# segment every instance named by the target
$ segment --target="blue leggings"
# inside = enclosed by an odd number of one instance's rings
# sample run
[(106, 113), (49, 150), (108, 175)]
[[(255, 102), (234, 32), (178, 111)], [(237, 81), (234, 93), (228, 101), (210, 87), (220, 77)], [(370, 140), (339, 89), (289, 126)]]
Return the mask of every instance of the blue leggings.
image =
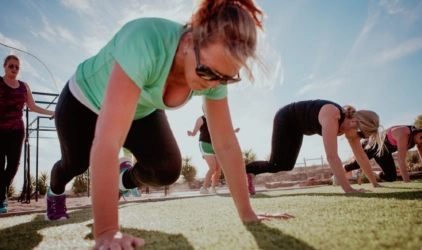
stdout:
[[(142, 186), (152, 186), (157, 187), (169, 185), (175, 182), (180, 176), (182, 161), (181, 153), (168, 122), (166, 114), (163, 110), (157, 110), (146, 117), (133, 121), (126, 139), (124, 147), (130, 151), (138, 161), (134, 167), (124, 173), (123, 178), (123, 185), (129, 189)], [(60, 142), (62, 157), (54, 166), (51, 173), (51, 189), (54, 193), (59, 194), (64, 192), (66, 184), (70, 182), (73, 178), (85, 172), (89, 166), (89, 162), (91, 146), (94, 138), (94, 133), (97, 119), (97, 115), (78, 101), (69, 90), (68, 83), (63, 90), (59, 98), (55, 113), (55, 119), (58, 136)]]

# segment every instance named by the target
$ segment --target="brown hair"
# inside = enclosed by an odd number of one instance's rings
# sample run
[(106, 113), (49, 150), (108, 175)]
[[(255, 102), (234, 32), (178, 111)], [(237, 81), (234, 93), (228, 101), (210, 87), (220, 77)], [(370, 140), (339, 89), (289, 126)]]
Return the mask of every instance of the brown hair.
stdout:
[(193, 15), (190, 21), (186, 24), (187, 30), (192, 32), (195, 45), (201, 47), (205, 47), (209, 44), (215, 43), (221, 41), (225, 43), (227, 47), (227, 51), (233, 58), (235, 63), (240, 67), (245, 66), (248, 73), (249, 78), (253, 80), (251, 69), (246, 63), (249, 58), (259, 60), (255, 52), (257, 45), (257, 28), (263, 30), (262, 22), (263, 12), (257, 8), (252, 0), (203, 0), (199, 6), (198, 10)]
[(379, 116), (375, 112), (368, 110), (361, 110), (357, 111), (353, 106), (349, 105), (345, 105), (343, 108), (343, 112), (346, 116), (346, 118), (356, 118), (358, 123), (359, 128), (364, 134), (369, 135), (368, 141), (366, 149), (373, 148), (377, 146), (377, 155), (380, 156), (384, 149), (384, 141), (385, 137), (384, 133), (380, 133), (378, 129), (380, 127), (379, 120)]
[(20, 60), (17, 56), (13, 55), (10, 55), (5, 58), (3, 66), (5, 67), (9, 60), (10, 61), (12, 59), (14, 59), (20, 62)]

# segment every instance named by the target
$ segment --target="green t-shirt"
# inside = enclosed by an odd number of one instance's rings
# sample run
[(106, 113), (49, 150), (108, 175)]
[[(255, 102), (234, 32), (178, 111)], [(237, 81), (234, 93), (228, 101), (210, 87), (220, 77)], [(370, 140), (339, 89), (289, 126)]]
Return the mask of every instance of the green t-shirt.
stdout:
[[(164, 19), (156, 18), (140, 18), (127, 23), (122, 27), (108, 44), (100, 50), (98, 54), (88, 59), (79, 65), (76, 72), (76, 81), (82, 92), (88, 100), (95, 108), (100, 109), (102, 105), (108, 80), (115, 60), (116, 60), (125, 72), (141, 90), (141, 94), (138, 103), (134, 119), (140, 119), (150, 114), (157, 109), (169, 109), (164, 103), (162, 98), (164, 86), (167, 78), (181, 37), (184, 31), (181, 24)], [(217, 100), (222, 99), (227, 96), (227, 87), (223, 84), (214, 89), (210, 88), (203, 91), (192, 91), (189, 96), (188, 100), (195, 96), (201, 95), (213, 100)]]

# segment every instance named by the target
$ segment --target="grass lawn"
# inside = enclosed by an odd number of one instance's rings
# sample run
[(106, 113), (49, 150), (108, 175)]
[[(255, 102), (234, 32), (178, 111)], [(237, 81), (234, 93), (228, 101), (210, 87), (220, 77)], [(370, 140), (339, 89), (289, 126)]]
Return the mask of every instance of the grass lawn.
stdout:
[[(339, 187), (328, 186), (324, 187), (259, 193), (250, 198), (255, 211), (275, 212), (286, 212), (297, 217), (289, 220), (273, 220), (260, 223), (243, 223), (239, 220), (231, 196), (212, 196), (159, 202), (133, 203), (120, 206), (119, 212), (122, 231), (144, 238), (146, 242), (144, 249), (321, 249), (422, 249), (422, 180), (409, 183), (396, 182), (387, 184), (391, 188), (373, 189), (368, 183), (361, 186), (374, 191), (370, 193), (345, 195)], [(0, 218), (0, 249), (88, 249), (94, 245), (91, 232), (92, 222), (90, 209), (70, 211), (70, 220), (52, 222), (44, 221), (44, 214), (37, 214), (14, 217)]]

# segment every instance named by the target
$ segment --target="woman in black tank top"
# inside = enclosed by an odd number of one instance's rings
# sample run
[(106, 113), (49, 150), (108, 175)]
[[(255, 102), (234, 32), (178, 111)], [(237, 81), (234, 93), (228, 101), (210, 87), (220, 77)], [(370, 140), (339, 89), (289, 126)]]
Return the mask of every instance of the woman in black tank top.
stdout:
[(0, 213), (6, 213), (8, 204), (7, 195), (9, 188), (18, 170), (25, 133), (24, 123), (22, 119), (24, 106), (26, 105), (31, 111), (48, 115), (54, 115), (54, 111), (50, 111), (37, 106), (35, 103), (28, 85), (22, 81), (16, 80), (20, 69), (20, 61), (18, 57), (13, 55), (8, 55), (4, 61), (4, 66), (5, 75), (0, 78)]
[[(385, 181), (392, 182), (397, 179), (397, 174), (395, 162), (391, 153), (397, 152), (398, 164), (402, 178), (404, 182), (410, 182), (406, 164), (406, 155), (407, 151), (416, 145), (420, 157), (422, 160), (422, 129), (418, 129), (413, 126), (394, 126), (382, 132), (385, 137), (384, 141), (385, 149), (381, 155), (376, 155), (377, 147), (371, 148), (365, 148), (368, 142), (367, 140), (362, 141), (362, 146), (369, 159), (373, 158), (381, 168), (382, 172), (378, 176)], [(359, 163), (354, 159), (351, 163), (346, 164), (344, 168), (347, 173), (353, 170), (360, 169)]]
[[(203, 156), (207, 163), (209, 168), (204, 178), (203, 186), (201, 187), (200, 192), (202, 194), (210, 194), (208, 193), (216, 194), (216, 186), (219, 180), (221, 172), (221, 167), (217, 157), (213, 149), (212, 145), (211, 136), (208, 129), (207, 118), (203, 115), (198, 118), (195, 124), (193, 131), (187, 131), (188, 136), (196, 136), (197, 133), (200, 132), (199, 142)], [(212, 178), (211, 189), (208, 189), (209, 183)], [(237, 133), (240, 129), (239, 127), (233, 131)], [(205, 107), (202, 107), (203, 112)]]
[(253, 175), (264, 173), (275, 173), (281, 171), (288, 171), (292, 170), (296, 162), (302, 143), (304, 135), (311, 135), (318, 134), (322, 136), (327, 159), (335, 176), (339, 181), (341, 186), (346, 193), (365, 192), (366, 190), (362, 189), (356, 190), (351, 187), (345, 175), (342, 164), (337, 152), (337, 137), (344, 134), (348, 141), (355, 155), (374, 187), (380, 186), (377, 182), (370, 165), (368, 158), (362, 148), (359, 140), (368, 136), (370, 142), (368, 147), (383, 144), (378, 131), (379, 123), (379, 119), (377, 114), (371, 111), (365, 110), (356, 111), (353, 107), (349, 106), (342, 107), (333, 102), (324, 100), (310, 100), (292, 103), (283, 107), (276, 113), (273, 126), (272, 145), (271, 155), (269, 161), (256, 161), (246, 165), (246, 170), (248, 177), (249, 191), (252, 195), (255, 192), (252, 181)]

